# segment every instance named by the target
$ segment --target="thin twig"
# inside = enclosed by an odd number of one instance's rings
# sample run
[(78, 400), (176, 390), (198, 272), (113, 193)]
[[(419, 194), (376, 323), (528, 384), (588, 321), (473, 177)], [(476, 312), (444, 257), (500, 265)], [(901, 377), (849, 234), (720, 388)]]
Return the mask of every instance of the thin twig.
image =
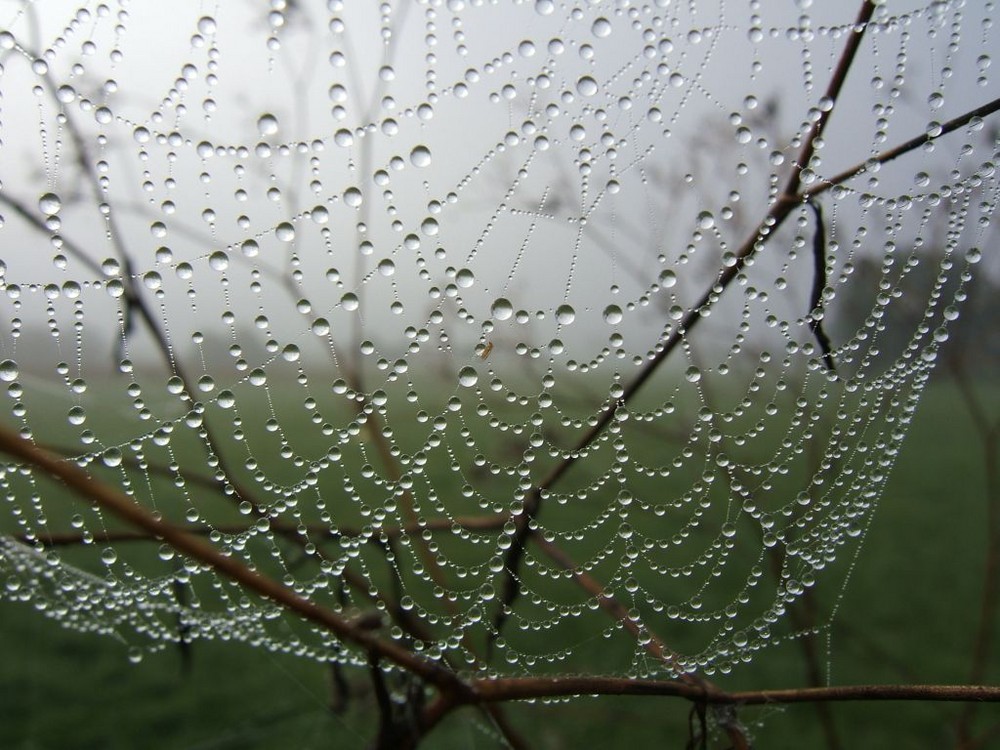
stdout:
[(108, 485), (95, 479), (81, 469), (47, 453), (5, 427), (0, 427), (0, 450), (44, 472), (47, 476), (59, 479), (68, 487), (91, 502), (127, 522), (161, 538), (174, 549), (210, 567), (239, 584), (246, 590), (252, 591), (325, 628), (342, 640), (364, 648), (425, 679), (429, 683), (449, 692), (466, 692), (466, 686), (450, 670), (416, 655), (396, 643), (383, 640), (349, 622), (340, 615), (297, 594), (279, 582), (247, 567), (236, 558), (223, 553), (201, 539), (159, 519), (132, 499)]
[[(824, 110), (810, 129), (784, 188), (763, 219), (737, 251), (735, 263), (721, 271), (717, 279), (703, 294), (697, 303), (690, 308), (656, 354), (629, 385), (617, 403), (608, 406), (590, 430), (582, 436), (575, 450), (568, 454), (525, 498), (515, 521), (515, 530), (506, 556), (498, 606), (494, 621), (493, 636), (498, 637), (509, 614), (510, 608), (520, 592), (519, 573), (527, 538), (531, 532), (532, 522), (540, 510), (543, 494), (571, 468), (610, 423), (619, 407), (630, 403), (638, 392), (702, 319), (704, 311), (710, 308), (740, 273), (746, 264), (774, 233), (796, 206), (802, 205), (802, 197), (798, 195), (802, 171), (808, 166), (815, 148), (815, 141), (823, 132), (835, 107)], [(875, 7), (869, 0), (863, 0), (859, 13), (826, 92), (826, 99), (836, 102)]]

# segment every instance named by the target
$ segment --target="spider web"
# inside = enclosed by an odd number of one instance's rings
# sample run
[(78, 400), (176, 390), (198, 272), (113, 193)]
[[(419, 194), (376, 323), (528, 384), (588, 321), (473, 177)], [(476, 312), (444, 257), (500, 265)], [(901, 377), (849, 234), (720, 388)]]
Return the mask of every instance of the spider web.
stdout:
[[(830, 3), (517, 2), (306, 3), (5, 3), (2, 50), (3, 379), (8, 423), (177, 525), (314, 601), (459, 668), (512, 674), (598, 670), (641, 675), (726, 672), (774, 643), (806, 634), (788, 622), (788, 608), (812, 588), (833, 592), (816, 633), (828, 629), (900, 446), (987, 239), (996, 198), (996, 134), (980, 118), (885, 165), (874, 156), (991, 98), (992, 3), (914, 2), (879, 5), (834, 116), (801, 180), (815, 194), (742, 265), (737, 249), (774, 202), (812, 125), (834, 106), (822, 92), (853, 25), (852, 9)], [(3, 465), (3, 597), (26, 602), (67, 626), (126, 639), (133, 659), (177, 641), (220, 638), (319, 660), (365, 663), (367, 657), (87, 504), (29, 465)], [(510, 557), (533, 492), (540, 502), (522, 558)], [(894, 308), (923, 310), (912, 330), (885, 332)], [(674, 336), (679, 346), (637, 392), (629, 389)], [(853, 274), (858, 262), (875, 258), (881, 266), (875, 286)], [(834, 176), (871, 158), (864, 171), (836, 181)]]

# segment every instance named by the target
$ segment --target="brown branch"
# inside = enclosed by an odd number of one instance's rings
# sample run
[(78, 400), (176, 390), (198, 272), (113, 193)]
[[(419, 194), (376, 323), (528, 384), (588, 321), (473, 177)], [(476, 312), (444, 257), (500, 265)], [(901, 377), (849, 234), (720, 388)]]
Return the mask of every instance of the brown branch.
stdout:
[[(640, 633), (639, 625), (629, 617), (626, 608), (606, 591), (603, 585), (586, 572), (580, 570), (576, 564), (562, 548), (538, 535), (532, 535), (531, 540), (548, 556), (564, 570), (570, 572), (575, 582), (582, 588), (596, 598), (600, 607), (616, 620), (638, 640)], [(650, 631), (650, 640), (644, 647), (654, 658), (676, 667), (676, 654), (665, 645), (660, 638)]]
[[(740, 273), (746, 264), (774, 233), (796, 206), (802, 205), (802, 196), (798, 195), (802, 171), (810, 162), (815, 146), (815, 141), (823, 132), (835, 107), (823, 112), (811, 128), (784, 188), (779, 197), (769, 208), (766, 215), (737, 251), (735, 263), (721, 271), (717, 279), (703, 294), (697, 303), (690, 308), (656, 354), (629, 385), (617, 403), (608, 406), (590, 430), (584, 434), (574, 450), (555, 466), (539, 485), (528, 493), (515, 520), (515, 531), (505, 559), (505, 570), (497, 612), (494, 619), (494, 637), (498, 636), (508, 616), (508, 610), (520, 592), (518, 577), (526, 540), (531, 532), (531, 525), (541, 506), (542, 494), (561, 479), (610, 422), (619, 406), (629, 404), (638, 392), (702, 319), (703, 312), (711, 307)], [(826, 92), (826, 99), (836, 102), (875, 7), (869, 0), (863, 0), (858, 16)]]
[[(986, 416), (988, 412), (969, 379), (960, 355), (950, 358), (951, 372), (958, 386), (959, 392), (980, 441), (983, 468), (985, 476), (985, 504), (986, 546), (981, 585), (980, 609), (973, 647), (970, 682), (983, 682), (989, 666), (993, 647), (998, 604), (1000, 600), (1000, 503), (1000, 467), (998, 463), (998, 448), (1000, 436), (1000, 420), (991, 420)], [(976, 706), (970, 703), (960, 714), (956, 723), (956, 731), (960, 748), (973, 745), (972, 725), (976, 712)]]
[(641, 680), (627, 678), (595, 676), (561, 676), (557, 677), (502, 678), (476, 680), (471, 683), (472, 701), (503, 701), (593, 695), (673, 696), (714, 705), (766, 705), (822, 702), (873, 701), (1000, 702), (1000, 686), (970, 685), (858, 685), (730, 692), (719, 690), (706, 690), (677, 681)]
[(1000, 110), (1000, 97), (969, 111), (942, 124), (938, 133), (933, 136), (925, 133), (910, 139), (889, 150), (884, 151), (829, 178), (824, 179), (801, 193), (801, 198), (807, 200), (823, 194), (833, 187), (848, 181), (857, 176), (866, 172), (871, 165), (887, 163), (928, 143), (938, 139), (966, 125), (975, 119), (985, 117)]
[(249, 568), (238, 560), (221, 552), (201, 539), (159, 519), (126, 495), (95, 479), (81, 469), (55, 457), (5, 427), (0, 427), (0, 450), (37, 468), (49, 476), (61, 480), (64, 484), (87, 500), (127, 522), (161, 538), (173, 548), (208, 566), (239, 584), (244, 589), (252, 591), (325, 628), (341, 640), (361, 647), (409, 671), (445, 692), (464, 694), (469, 690), (454, 673), (437, 664), (421, 658), (398, 644), (380, 639), (367, 630), (358, 627), (341, 616), (297, 594), (277, 581)]

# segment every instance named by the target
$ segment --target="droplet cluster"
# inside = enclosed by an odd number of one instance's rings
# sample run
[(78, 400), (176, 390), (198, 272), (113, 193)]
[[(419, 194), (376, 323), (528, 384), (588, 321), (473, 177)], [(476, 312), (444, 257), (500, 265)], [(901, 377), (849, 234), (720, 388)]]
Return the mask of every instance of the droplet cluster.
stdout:
[[(933, 366), (980, 261), (997, 200), (997, 128), (980, 119), (896, 162), (879, 163), (876, 154), (996, 95), (988, 51), (993, 40), (992, 3), (880, 4), (844, 103), (822, 94), (855, 12), (841, 4), (610, 2), (431, 0), (425, 2), (218, 4), (182, 2), (121, 6), (88, 2), (66, 14), (22, 14), (0, 34), (0, 324), (0, 376), (5, 424), (234, 558), (347, 618), (372, 617), (383, 636), (457, 668), (512, 673), (586, 671), (594, 656), (631, 676), (726, 671), (796, 632), (785, 614), (812, 587), (843, 587)], [(0, 464), (0, 591), (71, 627), (125, 638), (132, 661), (180, 639), (226, 638), (323, 661), (367, 662), (320, 627), (289, 627), (281, 611), (154, 539), (144, 539), (25, 464)], [(804, 202), (781, 228), (760, 227), (752, 256), (738, 253), (798, 165), (803, 189), (822, 186), (823, 226)], [(841, 105), (807, 165), (794, 163), (814, 123)], [(525, 555), (515, 571), (506, 566), (519, 524), (535, 503)], [(826, 278), (819, 307), (807, 309), (820, 245)], [(834, 342), (832, 371), (814, 335), (820, 319)], [(520, 594), (511, 604), (502, 592), (512, 573)], [(858, 174), (830, 182), (853, 163)]]

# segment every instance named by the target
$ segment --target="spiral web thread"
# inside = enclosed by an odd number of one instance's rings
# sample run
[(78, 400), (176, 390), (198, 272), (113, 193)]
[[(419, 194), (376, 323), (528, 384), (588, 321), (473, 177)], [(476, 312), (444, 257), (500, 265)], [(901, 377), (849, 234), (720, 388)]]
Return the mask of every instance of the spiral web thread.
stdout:
[[(774, 201), (812, 124), (835, 105), (821, 94), (854, 20), (840, 4), (737, 2), (433, 2), (321, 5), (273, 0), (267, 9), (251, 4), (8, 3), (3, 9), (0, 145), (4, 333), (0, 342), (8, 424), (255, 569), (432, 659), (495, 673), (607, 671), (648, 676), (726, 670), (772, 644), (805, 634), (788, 623), (787, 609), (810, 589), (829, 593), (819, 632), (829, 626), (902, 441), (990, 232), (996, 197), (996, 130), (979, 118), (897, 160), (831, 185), (831, 177), (990, 98), (991, 3), (893, 3), (877, 7), (836, 113), (801, 178), (818, 205), (802, 204), (701, 311), (699, 324), (633, 399), (622, 396), (709, 286), (736, 262), (735, 250)], [(365, 663), (366, 656), (77, 499), (37, 470), (9, 461), (3, 470), (2, 591), (71, 627), (124, 639), (134, 660), (179, 640), (221, 638), (320, 660)], [(541, 498), (523, 559), (507, 565), (518, 516), (533, 491)], [(579, 440), (610, 409), (615, 417), (589, 446)], [(567, 458), (576, 461), (552, 487), (538, 484)], [(901, 334), (899, 309), (924, 311)], [(874, 260), (875, 279), (855, 272)], [(519, 595), (502, 595), (509, 576)]]

